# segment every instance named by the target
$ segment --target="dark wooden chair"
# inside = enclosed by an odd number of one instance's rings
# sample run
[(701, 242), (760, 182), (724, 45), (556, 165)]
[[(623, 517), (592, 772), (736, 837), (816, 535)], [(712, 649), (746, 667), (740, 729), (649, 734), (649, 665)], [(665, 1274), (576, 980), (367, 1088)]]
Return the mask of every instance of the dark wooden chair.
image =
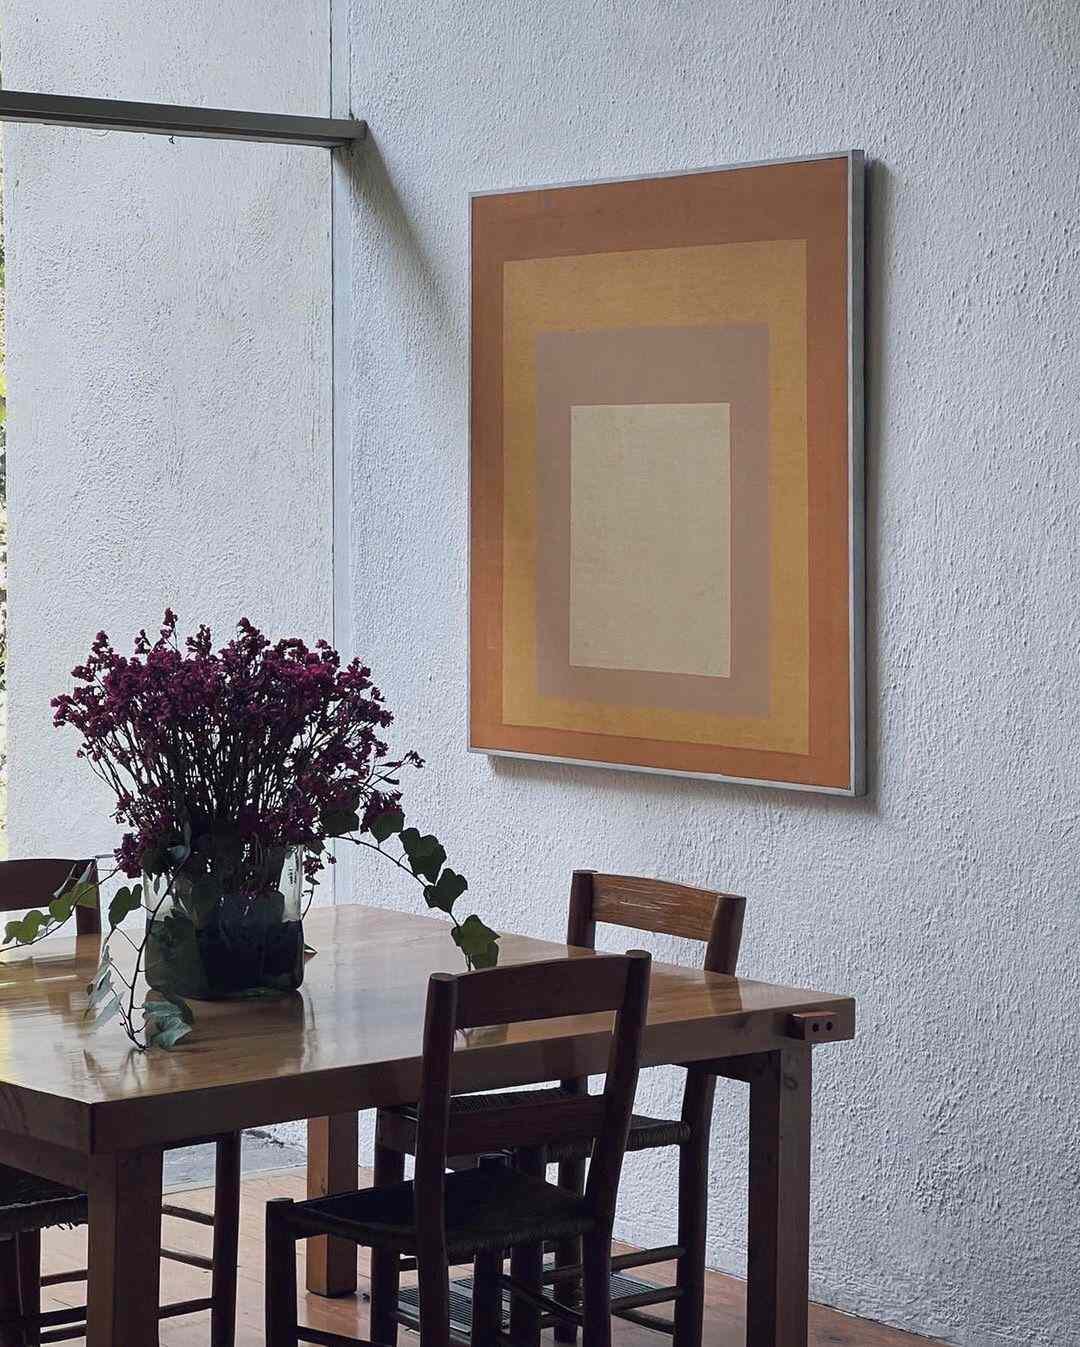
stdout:
[[(686, 1075), (681, 1117), (671, 1120), (632, 1115), (627, 1151), (679, 1147), (678, 1244), (614, 1257), (612, 1267), (619, 1271), (675, 1260), (675, 1286), (623, 1296), (612, 1303), (613, 1315), (673, 1336), (675, 1347), (700, 1347), (703, 1320), (709, 1143), (716, 1077), (704, 1069), (689, 1068)], [(654, 880), (578, 871), (572, 877), (566, 944), (595, 949), (596, 926), (603, 923), (705, 942), (704, 969), (732, 975), (736, 968), (745, 911), (745, 898)], [(559, 1185), (576, 1194), (583, 1191), (590, 1145), (580, 1137), (555, 1137), (543, 1148), (534, 1147), (517, 1129), (512, 1101), (520, 1099), (522, 1107), (561, 1106), (562, 1099), (585, 1094), (588, 1080), (580, 1079), (536, 1091), (456, 1096), (451, 1106), (461, 1149), (452, 1151), (454, 1165), (472, 1166), (480, 1149), (498, 1147), (512, 1152), (517, 1166), (534, 1175), (544, 1175), (548, 1163), (559, 1163)], [(374, 1170), (375, 1186), (396, 1183), (402, 1178), (405, 1155), (416, 1153), (416, 1109), (380, 1109), (377, 1119)], [(515, 1272), (520, 1280), (538, 1279), (560, 1287), (563, 1300), (573, 1300), (580, 1262), (578, 1240), (569, 1237), (557, 1243), (555, 1267), (543, 1273), (538, 1250), (519, 1249), (515, 1254)], [(372, 1254), (372, 1322), (387, 1326), (398, 1285), (392, 1252)], [(541, 1325), (519, 1301), (510, 1333), (519, 1347), (536, 1343)], [(555, 1322), (556, 1341), (574, 1342), (575, 1327)], [(673, 1321), (648, 1311), (648, 1307), (674, 1302)], [(502, 1134), (493, 1134), (488, 1114), (506, 1119)]]
[[(87, 1224), (88, 1204), (85, 1193), (7, 1166), (0, 1166), (0, 1347), (35, 1347), (85, 1336), (86, 1306), (41, 1313), (41, 1287), (87, 1280), (86, 1269), (41, 1275), (41, 1232), (50, 1227)], [(210, 1310), (210, 1347), (233, 1347), (235, 1332), (240, 1195), (240, 1133), (205, 1138), (216, 1145), (214, 1215), (163, 1202), (162, 1214), (213, 1228), (213, 1257), (162, 1248), (162, 1257), (212, 1272), (211, 1296), (161, 1306), (161, 1319)], [(80, 880), (97, 884), (98, 875), (95, 861), (37, 858), (0, 862), (0, 912), (46, 907), (52, 898)], [(100, 907), (80, 906), (74, 910), (78, 935), (101, 935)]]
[[(639, 952), (583, 960), (562, 959), (456, 975), (434, 974), (429, 983), (423, 1041), (423, 1066), (417, 1117), (414, 1180), (296, 1203), (285, 1198), (268, 1204), (266, 1234), (267, 1347), (296, 1347), (300, 1342), (349, 1347), (359, 1340), (297, 1326), (296, 1241), (327, 1234), (394, 1254), (393, 1273), (399, 1272), (403, 1255), (414, 1261), (418, 1276), (420, 1333), (424, 1347), (450, 1347), (448, 1266), (472, 1259), (474, 1268), (473, 1346), (492, 1347), (501, 1340), (502, 1289), (524, 1298), (534, 1314), (554, 1313), (582, 1327), (585, 1347), (611, 1347), (610, 1260), (615, 1201), (636, 1084), (648, 995), (650, 956)], [(616, 1014), (604, 1094), (574, 1094), (530, 1108), (515, 1104), (515, 1129), (537, 1147), (557, 1137), (595, 1138), (588, 1181), (580, 1195), (508, 1166), (502, 1156), (482, 1156), (478, 1167), (447, 1172), (448, 1155), (461, 1153), (463, 1126), (450, 1101), (454, 1042), (457, 1031), (615, 1010)], [(552, 1237), (583, 1241), (582, 1310), (562, 1307), (539, 1291), (538, 1277), (524, 1283), (502, 1275), (505, 1249), (536, 1248)], [(371, 1323), (374, 1340), (399, 1323), (397, 1307), (382, 1296), (382, 1323)], [(484, 1130), (469, 1122), (470, 1140), (482, 1129), (498, 1139), (507, 1123), (502, 1110), (488, 1112)]]

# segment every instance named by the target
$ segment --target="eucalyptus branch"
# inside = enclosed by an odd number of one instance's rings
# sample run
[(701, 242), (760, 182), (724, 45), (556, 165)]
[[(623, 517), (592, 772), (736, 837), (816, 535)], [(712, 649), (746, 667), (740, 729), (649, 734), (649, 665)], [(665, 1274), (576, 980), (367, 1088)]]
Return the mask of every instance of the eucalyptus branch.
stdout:
[[(450, 918), (452, 938), (462, 953), (470, 970), (494, 966), (498, 960), (498, 935), (474, 913), (460, 920), (454, 910), (456, 902), (468, 888), (468, 880), (445, 865), (447, 852), (433, 835), (421, 835), (417, 829), (404, 827), (404, 815), (398, 807), (377, 816), (367, 829), (374, 841), (355, 834), (360, 830), (338, 833), (340, 839), (380, 855), (421, 885), (428, 907), (445, 913)], [(403, 860), (385, 850), (383, 844), (396, 835), (402, 849)]]
[[(6, 923), (2, 946), (13, 946), (28, 948), (55, 936), (74, 914), (76, 907), (95, 908), (99, 906), (100, 878), (90, 881), (91, 866), (83, 871), (81, 877), (77, 877), (74, 865), (66, 878), (53, 895), (46, 911), (35, 909), (27, 911), (23, 917)], [(116, 874), (115, 870), (106, 876), (106, 881)]]
[[(148, 992), (143, 1001), (143, 1027), (141, 1033), (136, 1024), (138, 986), (153, 925), (165, 903), (173, 897), (178, 869), (168, 873), (164, 889), (152, 908), (144, 899), (143, 885), (121, 889), (113, 899), (109, 911), (109, 929), (104, 939), (98, 971), (88, 988), (89, 1001), (85, 1014), (99, 1023), (118, 1015), (130, 1042), (141, 1053), (157, 1043), (170, 1048), (189, 1032), (193, 1023), (193, 1016), (189, 1006), (181, 998)], [(119, 932), (137, 952), (130, 980), (111, 959), (111, 940)], [(136, 909), (144, 909), (147, 914), (142, 939), (136, 944), (122, 927), (122, 922)], [(124, 985), (124, 996), (119, 995), (113, 983), (114, 974)]]
[[(382, 856), (409, 877), (426, 889), (428, 884), (424, 877), (415, 873), (410, 866), (383, 849), (382, 845), (354, 836), (344, 836), (337, 840), (350, 842), (354, 845), (373, 851)], [(447, 914), (455, 927), (462, 925), (452, 910)]]

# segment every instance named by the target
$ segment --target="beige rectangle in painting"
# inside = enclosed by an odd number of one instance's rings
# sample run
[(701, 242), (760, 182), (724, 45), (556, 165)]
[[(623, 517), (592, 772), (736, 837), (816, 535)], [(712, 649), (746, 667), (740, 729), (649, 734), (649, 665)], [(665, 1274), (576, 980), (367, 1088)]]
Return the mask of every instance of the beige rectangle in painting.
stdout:
[(570, 663), (577, 666), (723, 677), (731, 673), (731, 471), (730, 403), (575, 406), (571, 409), (571, 520)]

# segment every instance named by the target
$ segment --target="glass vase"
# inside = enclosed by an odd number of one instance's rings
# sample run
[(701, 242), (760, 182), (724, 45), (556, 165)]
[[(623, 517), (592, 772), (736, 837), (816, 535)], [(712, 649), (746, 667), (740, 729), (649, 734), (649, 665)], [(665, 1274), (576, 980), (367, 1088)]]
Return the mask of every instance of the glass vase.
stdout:
[(146, 978), (151, 988), (195, 1000), (220, 1000), (291, 992), (303, 983), (304, 941), (302, 922), (303, 880), (303, 851), (297, 850), (260, 855), (256, 864), (247, 859), (218, 870), (210, 864), (202, 874), (180, 871), (144, 878), (144, 904), (147, 910)]

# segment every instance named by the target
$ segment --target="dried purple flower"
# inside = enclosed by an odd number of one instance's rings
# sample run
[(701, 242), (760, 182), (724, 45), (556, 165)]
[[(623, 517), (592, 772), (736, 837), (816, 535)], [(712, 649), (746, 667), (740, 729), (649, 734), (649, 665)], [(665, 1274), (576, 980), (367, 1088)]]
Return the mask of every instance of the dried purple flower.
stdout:
[(232, 640), (214, 652), (210, 629), (203, 625), (181, 645), (176, 639), (177, 615), (168, 608), (155, 643), (141, 630), (130, 658), (118, 654), (103, 631), (96, 635), (87, 660), (72, 671), (77, 687), (52, 699), (55, 725), (72, 725), (82, 736), (79, 752), (117, 795), (116, 820), (127, 828), (116, 854), (123, 871), (134, 877), (178, 839), (208, 837), (227, 827), (246, 845), (264, 849), (307, 847), (305, 869), (312, 880), (324, 865), (324, 845), (343, 815), (357, 815), (366, 823), (398, 806), (397, 772), (423, 764), (415, 752), (393, 761), (379, 733), (393, 722), (367, 667), (355, 659), (342, 669), (339, 655), (323, 640), (312, 650), (299, 638), (272, 642), (245, 617)]

